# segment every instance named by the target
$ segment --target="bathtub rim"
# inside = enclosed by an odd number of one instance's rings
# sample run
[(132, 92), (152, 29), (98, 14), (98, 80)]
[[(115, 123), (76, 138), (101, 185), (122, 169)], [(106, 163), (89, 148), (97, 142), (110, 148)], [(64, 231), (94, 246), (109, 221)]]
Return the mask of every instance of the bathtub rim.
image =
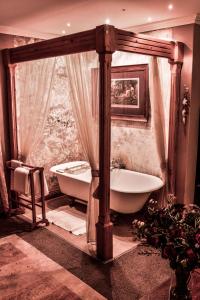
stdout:
[[(110, 171), (113, 172), (118, 171), (129, 172), (136, 174), (140, 174), (144, 176), (149, 178), (156, 179), (157, 183), (157, 186), (154, 188), (145, 189), (145, 188), (142, 190), (132, 190), (120, 189), (116, 187), (112, 188), (111, 186), (110, 190), (121, 193), (125, 193), (130, 194), (134, 193), (135, 194), (150, 193), (154, 191), (160, 190), (164, 185), (164, 183), (161, 178), (160, 178), (156, 176), (144, 173), (137, 172), (132, 170), (124, 169), (114, 169)], [(70, 164), (73, 166), (83, 165), (84, 164), (89, 163), (86, 161), (72, 161), (74, 162), (70, 162), (57, 165), (53, 166), (50, 168), (50, 172), (54, 173), (54, 174), (62, 176), (73, 179), (75, 180), (84, 182), (89, 184), (90, 182), (91, 181), (87, 179), (89, 178), (81, 178), (79, 177), (75, 174), (71, 174), (66, 172), (64, 173), (59, 172), (55, 169), (62, 169), (62, 165), (63, 167), (68, 164)], [(89, 171), (88, 169), (85, 173), (88, 171)], [(81, 176), (83, 174), (82, 172)]]

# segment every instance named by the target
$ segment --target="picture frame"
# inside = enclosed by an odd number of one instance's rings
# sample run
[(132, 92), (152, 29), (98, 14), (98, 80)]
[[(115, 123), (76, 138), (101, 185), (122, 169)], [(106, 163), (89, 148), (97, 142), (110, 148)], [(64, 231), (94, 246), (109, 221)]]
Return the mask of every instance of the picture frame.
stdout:
[(144, 122), (148, 123), (150, 105), (149, 96), (149, 71), (148, 64), (138, 64), (140, 65), (119, 66), (111, 68), (111, 118), (114, 120), (119, 120)]

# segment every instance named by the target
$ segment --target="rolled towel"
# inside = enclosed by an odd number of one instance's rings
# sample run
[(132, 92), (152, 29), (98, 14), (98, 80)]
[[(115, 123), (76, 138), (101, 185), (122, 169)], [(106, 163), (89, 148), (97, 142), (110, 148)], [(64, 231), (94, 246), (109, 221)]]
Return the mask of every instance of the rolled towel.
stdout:
[[(10, 165), (11, 167), (15, 169), (16, 168), (21, 166), (22, 164), (22, 162), (18, 160), (11, 160)], [(11, 170), (10, 185), (10, 189), (13, 190), (14, 188), (14, 172), (15, 171)]]
[(29, 172), (29, 168), (21, 167), (17, 167), (14, 171), (14, 177), (13, 190), (24, 195), (28, 195), (29, 191)]

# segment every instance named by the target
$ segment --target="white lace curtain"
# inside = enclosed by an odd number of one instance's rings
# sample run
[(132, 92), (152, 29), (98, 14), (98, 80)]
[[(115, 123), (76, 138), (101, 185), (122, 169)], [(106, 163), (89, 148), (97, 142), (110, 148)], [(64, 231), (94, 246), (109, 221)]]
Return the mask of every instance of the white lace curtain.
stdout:
[(20, 158), (25, 162), (29, 162), (29, 157), (36, 147), (40, 141), (44, 127), (49, 111), (50, 104), (49, 97), (50, 96), (52, 80), (54, 72), (55, 64), (55, 58), (49, 58), (45, 59), (39, 60), (34, 61), (26, 62), (19, 64), (17, 68), (17, 74), (18, 80), (16, 80), (17, 116), (18, 141)]
[(98, 213), (98, 200), (92, 196), (98, 185), (98, 155), (98, 101), (99, 95), (98, 90), (98, 56), (96, 52), (87, 52), (78, 54), (68, 55), (65, 57), (66, 63), (66, 71), (68, 79), (70, 91), (70, 101), (71, 101), (77, 127), (85, 158), (90, 164), (92, 172), (92, 181), (90, 187), (90, 194), (88, 195), (87, 218), (87, 243), (95, 243), (96, 239), (96, 235), (95, 224), (97, 223)]

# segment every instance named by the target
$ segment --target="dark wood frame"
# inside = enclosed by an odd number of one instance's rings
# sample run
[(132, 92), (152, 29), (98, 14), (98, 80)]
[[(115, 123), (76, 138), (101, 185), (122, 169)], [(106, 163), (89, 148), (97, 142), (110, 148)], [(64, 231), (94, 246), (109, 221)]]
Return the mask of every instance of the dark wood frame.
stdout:
[(110, 221), (110, 152), (111, 120), (111, 69), (112, 53), (116, 51), (122, 51), (168, 58), (172, 67), (172, 75), (171, 84), (172, 88), (171, 97), (170, 120), (169, 147), (169, 163), (170, 185), (170, 192), (175, 194), (176, 178), (176, 158), (177, 136), (178, 121), (177, 114), (179, 104), (180, 92), (180, 72), (183, 59), (183, 44), (178, 42), (167, 41), (118, 29), (110, 25), (102, 25), (91, 30), (40, 42), (15, 48), (7, 49), (3, 50), (4, 65), (7, 76), (7, 97), (9, 128), (9, 138), (11, 149), (11, 158), (17, 158), (18, 152), (17, 148), (16, 129), (16, 112), (14, 72), (13, 64), (21, 62), (81, 52), (95, 50), (99, 54), (100, 72), (99, 113), (99, 217), (96, 225), (97, 237), (97, 254), (98, 258), (104, 261), (113, 258), (113, 252), (112, 225)]
[[(28, 167), (29, 169), (29, 175), (28, 173), (29, 181), (30, 185), (31, 197), (26, 197), (23, 195), (19, 195), (16, 191), (11, 191), (15, 193), (15, 198), (11, 200), (15, 202), (19, 208), (21, 206), (26, 208), (32, 211), (32, 220), (31, 229), (37, 228), (36, 227), (40, 224), (44, 224), (49, 225), (49, 223), (46, 217), (45, 201), (44, 188), (44, 168), (42, 167), (36, 167), (32, 166), (22, 163), (21, 166)], [(38, 171), (40, 185), (40, 189), (41, 193), (39, 199), (37, 199), (37, 204), (36, 202), (36, 198), (34, 180), (34, 173)], [(36, 208), (36, 206), (40, 208), (42, 213), (41, 216), (42, 216), (41, 220), (37, 221)], [(7, 167), (10, 171), (10, 173), (14, 172), (15, 168), (12, 167), (11, 162), (12, 161), (7, 161), (6, 163)]]
[(130, 120), (134, 121), (147, 122), (148, 120), (150, 103), (149, 100), (149, 81), (148, 64), (137, 64), (139, 65), (121, 66), (112, 67), (111, 72), (111, 80), (113, 79), (122, 78), (126, 79), (127, 78), (139, 78), (139, 107), (130, 106), (125, 109), (122, 104), (122, 107), (114, 107), (111, 103), (111, 115), (112, 119), (123, 120)]

